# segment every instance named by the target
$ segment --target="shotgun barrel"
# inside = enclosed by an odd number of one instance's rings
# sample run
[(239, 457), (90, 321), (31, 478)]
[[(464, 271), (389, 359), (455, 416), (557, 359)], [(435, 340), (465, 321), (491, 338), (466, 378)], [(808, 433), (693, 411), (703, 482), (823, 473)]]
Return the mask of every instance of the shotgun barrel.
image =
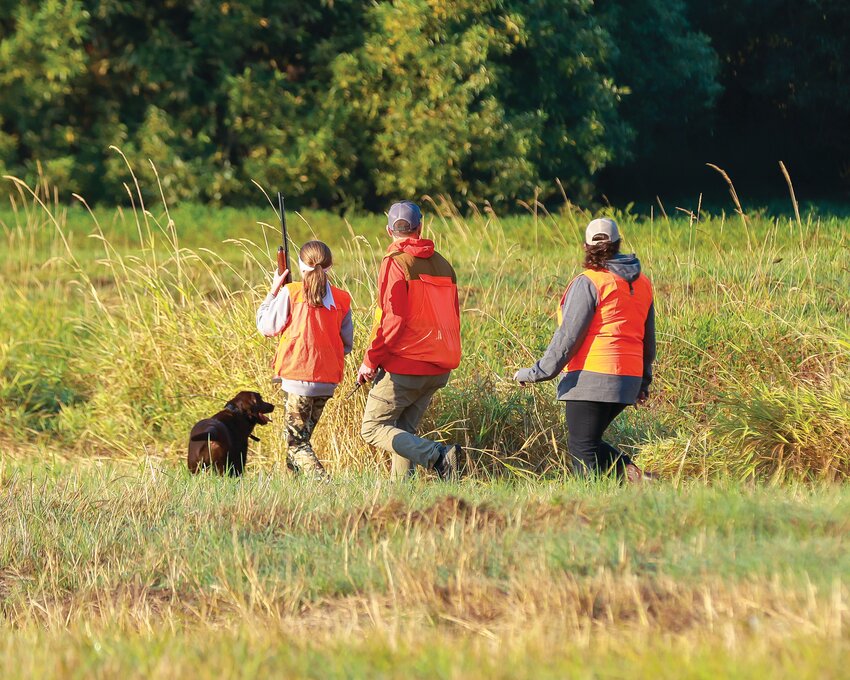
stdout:
[[(280, 276), (285, 271), (289, 270), (289, 242), (286, 221), (284, 197), (281, 192), (278, 192), (278, 200), (279, 214), (281, 225), (281, 244), (277, 250), (277, 272)], [(276, 384), (281, 384), (281, 378), (277, 376), (272, 378), (272, 382)], [(291, 270), (283, 283), (290, 283), (292, 280)]]
[[(281, 192), (278, 192), (279, 216), (280, 214), (282, 244), (278, 247), (277, 256), (277, 270), (279, 275), (290, 269), (289, 264), (289, 242), (286, 222), (285, 205), (284, 198)], [(284, 283), (290, 283), (292, 280), (291, 270)]]

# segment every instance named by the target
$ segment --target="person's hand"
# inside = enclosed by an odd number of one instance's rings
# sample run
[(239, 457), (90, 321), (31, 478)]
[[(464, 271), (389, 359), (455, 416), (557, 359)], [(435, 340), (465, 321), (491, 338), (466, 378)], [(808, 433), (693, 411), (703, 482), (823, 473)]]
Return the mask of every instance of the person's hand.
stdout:
[(363, 384), (373, 380), (375, 376), (376, 370), (367, 366), (364, 362), (358, 370), (357, 375), (357, 380), (358, 384)]
[(521, 387), (527, 387), (527, 382), (521, 379), (522, 375), (526, 369), (520, 369), (514, 374), (513, 379), (518, 382)]
[(286, 280), (290, 273), (289, 269), (285, 269), (282, 273), (279, 274), (275, 271), (270, 294), (275, 297), (283, 286)]
[(648, 388), (641, 388), (638, 395), (637, 400), (636, 406), (641, 406), (645, 404), (649, 398), (649, 392)]

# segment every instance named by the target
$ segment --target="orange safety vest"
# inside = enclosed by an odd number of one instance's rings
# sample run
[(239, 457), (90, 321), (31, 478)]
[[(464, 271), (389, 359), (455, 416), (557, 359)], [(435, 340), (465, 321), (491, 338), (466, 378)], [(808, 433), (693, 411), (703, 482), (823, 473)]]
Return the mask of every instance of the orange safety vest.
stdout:
[[(652, 286), (648, 278), (642, 274), (632, 283), (607, 271), (586, 270), (582, 273), (596, 286), (597, 296), (596, 311), (580, 348), (567, 364), (566, 372), (584, 370), (610, 375), (639, 377), (643, 375), (643, 344), (646, 319), (653, 300)], [(568, 292), (564, 292), (558, 311), (558, 324), (562, 323), (562, 308)]]
[(313, 307), (306, 302), (301, 281), (285, 285), (290, 297), (290, 318), (282, 332), (273, 363), (275, 374), (285, 379), (329, 383), (338, 383), (342, 381), (344, 364), (344, 348), (340, 332), (344, 320), (350, 309), (351, 299), (348, 293), (331, 285), (334, 303), (330, 311), (323, 306)]
[[(399, 337), (393, 342), (392, 353), (407, 359), (431, 363), (450, 371), (459, 366), (461, 358), (460, 320), (456, 309), (457, 287), (451, 275), (435, 275), (419, 272), (418, 269), (428, 265), (423, 264), (422, 258), (403, 257), (404, 253), (394, 253), (388, 257), (394, 257), (404, 271), (408, 289), (408, 312), (405, 325)], [(371, 340), (376, 336), (382, 317), (380, 305), (376, 310)]]
[(419, 278), (408, 282), (408, 307), (410, 311), (406, 324), (394, 347), (406, 358), (432, 363), (450, 370), (459, 367), (461, 357), (460, 322), (455, 306), (457, 291), (456, 285), (450, 277), (420, 274)]

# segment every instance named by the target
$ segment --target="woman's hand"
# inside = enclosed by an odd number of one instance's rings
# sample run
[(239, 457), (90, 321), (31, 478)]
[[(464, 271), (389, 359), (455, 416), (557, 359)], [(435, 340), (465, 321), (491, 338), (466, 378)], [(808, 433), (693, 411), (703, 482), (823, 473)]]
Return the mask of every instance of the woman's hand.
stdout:
[(281, 273), (279, 274), (275, 271), (270, 294), (275, 298), (283, 286), (286, 280), (290, 273), (288, 269), (286, 269)]
[(520, 369), (514, 374), (513, 379), (518, 382), (521, 387), (527, 387), (527, 382), (525, 378), (527, 369)]
[(637, 401), (635, 405), (637, 406), (641, 406), (645, 405), (649, 398), (649, 388), (641, 388), (638, 394)]

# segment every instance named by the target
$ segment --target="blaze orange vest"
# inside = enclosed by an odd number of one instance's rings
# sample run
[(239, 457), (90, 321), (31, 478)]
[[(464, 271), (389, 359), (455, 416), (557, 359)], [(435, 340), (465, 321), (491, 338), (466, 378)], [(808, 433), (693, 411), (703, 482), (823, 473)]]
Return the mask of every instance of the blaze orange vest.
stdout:
[[(652, 287), (648, 278), (642, 274), (632, 283), (607, 271), (584, 270), (583, 274), (595, 285), (597, 293), (597, 307), (586, 336), (579, 349), (566, 366), (566, 372), (584, 370), (611, 375), (639, 377), (643, 375), (643, 344), (646, 318), (653, 299)], [(562, 322), (562, 309), (567, 293), (565, 292), (558, 310), (558, 324)]]
[(313, 307), (306, 302), (301, 281), (285, 285), (290, 297), (290, 318), (281, 335), (274, 361), (275, 374), (285, 379), (329, 383), (338, 383), (342, 381), (344, 364), (344, 348), (340, 332), (344, 320), (350, 309), (351, 299), (348, 293), (331, 285), (335, 305), (329, 310), (323, 306)]
[[(452, 270), (442, 257), (416, 258), (401, 252), (396, 252), (386, 256), (393, 258), (399, 265), (404, 273), (408, 288), (408, 313), (404, 328), (392, 347), (392, 353), (408, 359), (432, 363), (449, 371), (459, 367), (461, 357), (460, 320), (456, 309), (457, 289)], [(382, 311), (379, 305), (376, 310), (371, 340), (376, 336), (382, 317)], [(425, 273), (425, 268), (433, 273)]]

